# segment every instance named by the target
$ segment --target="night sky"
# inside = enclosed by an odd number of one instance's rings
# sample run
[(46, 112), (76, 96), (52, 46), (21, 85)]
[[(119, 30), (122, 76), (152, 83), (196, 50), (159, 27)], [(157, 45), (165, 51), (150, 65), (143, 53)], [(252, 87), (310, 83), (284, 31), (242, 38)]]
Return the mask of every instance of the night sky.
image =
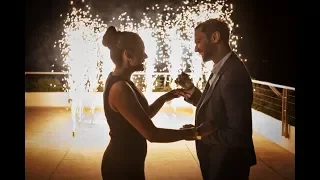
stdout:
[[(295, 35), (294, 20), (293, 14), (288, 0), (276, 1), (277, 2), (256, 0), (254, 1), (240, 0), (242, 1), (228, 1), (234, 4), (233, 21), (240, 26), (237, 30), (237, 34), (244, 38), (238, 42), (239, 52), (248, 60), (246, 64), (252, 77), (258, 80), (266, 81), (278, 84), (286, 85), (295, 87), (296, 73)], [(48, 56), (46, 51), (40, 52), (44, 58), (36, 58), (33, 54), (39, 46), (43, 46), (43, 42), (54, 37), (49, 34), (58, 32), (60, 13), (64, 14), (68, 12), (69, 4), (69, 0), (28, 0), (26, 6), (26, 23), (25, 27), (26, 39), (25, 71), (51, 71), (51, 65), (55, 62), (54, 57)], [(180, 1), (142, 0), (86, 0), (92, 9), (104, 19), (115, 16), (124, 11), (128, 11), (133, 14), (142, 11), (145, 6), (150, 6), (156, 3), (161, 4), (165, 1), (167, 5)], [(42, 35), (46, 37), (41, 39)], [(52, 46), (52, 43), (47, 46)], [(45, 31), (47, 34), (43, 35)]]

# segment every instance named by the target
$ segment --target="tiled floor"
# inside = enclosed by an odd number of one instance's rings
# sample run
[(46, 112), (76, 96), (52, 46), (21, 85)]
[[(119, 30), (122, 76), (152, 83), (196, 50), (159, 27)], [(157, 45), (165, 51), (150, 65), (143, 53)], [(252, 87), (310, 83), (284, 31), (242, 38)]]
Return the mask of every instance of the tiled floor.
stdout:
[[(81, 125), (77, 129), (76, 136), (72, 138), (72, 124), (70, 112), (65, 109), (51, 108), (26, 108), (26, 138), (25, 147), (26, 157), (26, 180), (100, 180), (100, 165), (103, 153), (109, 141), (108, 128), (102, 111), (98, 111), (94, 116), (86, 115)], [(182, 141), (168, 144), (152, 143), (148, 143), (148, 152), (145, 171), (147, 180), (201, 180), (201, 175), (195, 151), (194, 142)], [(250, 180), (280, 180), (285, 179), (294, 180), (294, 155), (281, 147), (258, 134), (254, 133), (254, 141), (258, 160), (258, 164), (252, 168)], [(184, 114), (161, 111), (154, 119), (155, 125), (159, 127), (172, 128), (179, 128), (184, 124), (193, 122), (193, 117), (185, 112)], [(93, 117), (94, 125), (87, 121)]]

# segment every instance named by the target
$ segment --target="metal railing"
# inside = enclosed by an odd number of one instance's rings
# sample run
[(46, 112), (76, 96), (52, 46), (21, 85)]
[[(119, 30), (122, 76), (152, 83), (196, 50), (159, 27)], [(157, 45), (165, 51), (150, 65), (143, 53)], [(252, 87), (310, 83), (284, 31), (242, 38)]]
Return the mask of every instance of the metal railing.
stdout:
[[(254, 90), (254, 97), (253, 108), (277, 119), (282, 121), (282, 136), (289, 138), (289, 124), (295, 126), (295, 88), (271, 83), (252, 79), (253, 86)], [(67, 73), (63, 72), (25, 72), (25, 75), (67, 75)], [(164, 77), (164, 82), (161, 84), (165, 87), (168, 83), (167, 82), (171, 74), (164, 72), (155, 72), (152, 76), (160, 76)], [(134, 73), (134, 75), (146, 75), (142, 72)]]
[(262, 81), (252, 80), (254, 89), (254, 99), (253, 108), (273, 117), (282, 121), (282, 136), (289, 138), (289, 124), (295, 126), (295, 88), (271, 83)]

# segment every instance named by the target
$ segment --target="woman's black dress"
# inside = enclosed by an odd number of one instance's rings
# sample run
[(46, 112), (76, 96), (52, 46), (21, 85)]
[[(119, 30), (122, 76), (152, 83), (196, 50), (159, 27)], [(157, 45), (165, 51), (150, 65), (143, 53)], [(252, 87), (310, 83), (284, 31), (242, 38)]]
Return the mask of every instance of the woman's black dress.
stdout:
[[(127, 180), (132, 179), (143, 180), (145, 179), (144, 168), (145, 159), (147, 152), (147, 144), (146, 140), (124, 117), (118, 112), (113, 111), (110, 106), (108, 102), (109, 92), (113, 84), (119, 81), (125, 81), (121, 77), (112, 75), (112, 73), (110, 73), (106, 82), (105, 88), (103, 96), (104, 100), (104, 109), (106, 118), (110, 128), (110, 141), (108, 146), (103, 156), (101, 168), (102, 176), (104, 180)], [(148, 107), (148, 103), (146, 99), (137, 88), (132, 81), (126, 81), (131, 87), (134, 91), (140, 103), (146, 111)]]

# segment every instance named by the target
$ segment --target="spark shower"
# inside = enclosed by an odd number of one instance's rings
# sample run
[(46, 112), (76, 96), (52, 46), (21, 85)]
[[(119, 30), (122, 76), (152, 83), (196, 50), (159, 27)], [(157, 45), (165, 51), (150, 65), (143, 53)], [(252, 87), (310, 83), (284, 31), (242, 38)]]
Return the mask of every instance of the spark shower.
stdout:
[[(212, 2), (211, 0), (195, 1), (185, 1), (178, 7), (171, 7), (167, 5), (162, 6), (156, 5), (151, 7), (147, 7), (143, 13), (141, 19), (133, 19), (124, 12), (118, 17), (107, 23), (103, 22), (98, 16), (93, 16), (90, 7), (87, 5), (85, 9), (81, 9), (73, 7), (71, 12), (66, 15), (64, 22), (63, 38), (56, 42), (55, 46), (60, 50), (66, 70), (66, 76), (63, 78), (65, 91), (69, 93), (73, 124), (73, 134), (75, 131), (77, 122), (81, 122), (83, 115), (84, 108), (82, 99), (87, 92), (97, 92), (98, 85), (103, 85), (109, 73), (113, 70), (114, 66), (110, 58), (108, 48), (102, 46), (102, 38), (108, 26), (118, 24), (117, 29), (124, 31), (130, 31), (137, 32), (144, 41), (148, 58), (145, 65), (145, 71), (137, 73), (139, 76), (134, 76), (145, 84), (144, 92), (148, 93), (152, 92), (154, 79), (162, 72), (167, 72), (172, 80), (176, 78), (179, 72), (189, 70), (192, 75), (194, 84), (202, 88), (203, 75), (207, 76), (212, 68), (212, 63), (203, 64), (200, 55), (194, 52), (194, 29), (198, 23), (211, 18), (219, 18), (227, 22), (230, 28), (231, 32), (235, 29), (235, 25), (231, 19), (231, 15), (233, 11), (232, 4), (226, 4), (223, 0)], [(237, 46), (238, 36), (231, 34), (230, 44), (234, 51), (237, 52)], [(91, 110), (93, 114), (95, 107), (95, 100), (92, 100)], [(171, 87), (175, 88), (175, 83), (171, 81)]]

